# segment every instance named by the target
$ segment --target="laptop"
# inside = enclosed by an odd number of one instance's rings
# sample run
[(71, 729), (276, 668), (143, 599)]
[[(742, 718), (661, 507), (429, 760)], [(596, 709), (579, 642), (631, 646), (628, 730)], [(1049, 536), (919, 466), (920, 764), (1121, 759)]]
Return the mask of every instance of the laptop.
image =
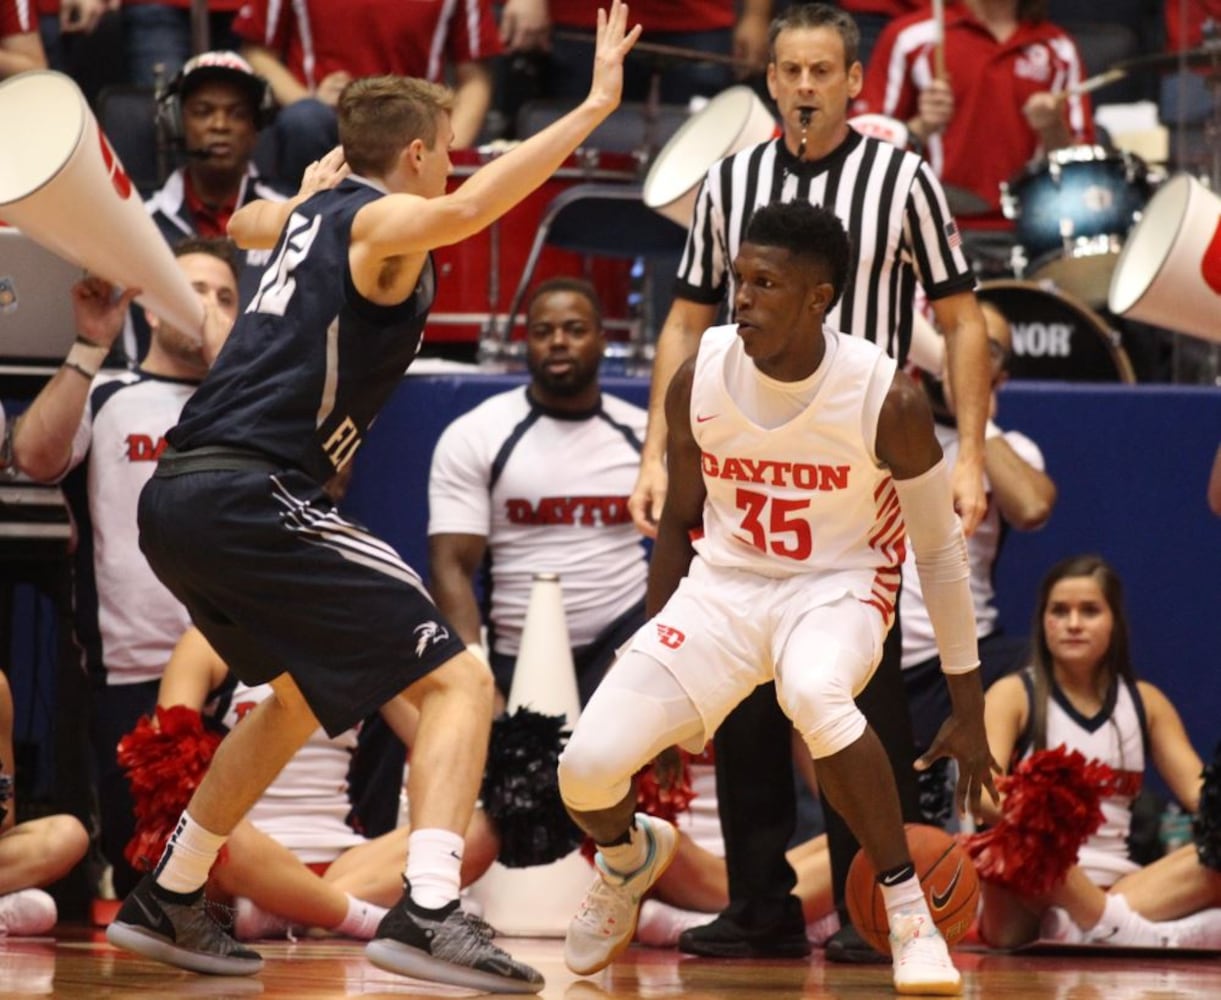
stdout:
[(84, 271), (39, 245), (18, 229), (0, 224), (0, 365), (44, 364), (48, 361), (58, 365), (74, 341), (75, 333), (71, 295), (71, 287), (84, 276)]

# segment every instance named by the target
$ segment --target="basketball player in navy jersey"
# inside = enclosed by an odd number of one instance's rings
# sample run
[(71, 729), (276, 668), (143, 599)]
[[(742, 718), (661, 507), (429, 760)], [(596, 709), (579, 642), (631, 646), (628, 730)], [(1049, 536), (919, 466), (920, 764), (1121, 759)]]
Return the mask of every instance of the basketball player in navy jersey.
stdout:
[(635, 812), (634, 773), (670, 745), (699, 749), (736, 705), (759, 685), (774, 681), (777, 699), (808, 747), (825, 795), (847, 822), (877, 872), (890, 926), (895, 986), (899, 993), (957, 994), (962, 981), (933, 922), (907, 849), (894, 775), (882, 744), (854, 701), (880, 663), (886, 632), (893, 626), (906, 523), (954, 710), (918, 767), (952, 754), (961, 766), (956, 802), (978, 813), (982, 788), (993, 789), (964, 537), (954, 510), (950, 478), (924, 394), (879, 346), (824, 325), (850, 270), (848, 235), (832, 210), (799, 201), (758, 208), (734, 262), (736, 324), (710, 328), (671, 382), (666, 398), (668, 493), (650, 566), (647, 609), (652, 616), (594, 692), (559, 762), (560, 789), (568, 811), (599, 846), (598, 873), (567, 933), (565, 961), (584, 976), (605, 967), (630, 942), (641, 898), (674, 858), (677, 837), (670, 823)]
[(403, 899), (386, 917), (366, 953), (377, 965), (403, 974), (491, 992), (538, 992), (543, 977), (494, 945), (457, 905), (463, 840), (482, 774), (492, 709), (492, 677), (435, 607), (417, 575), (389, 546), (339, 515), (321, 485), (350, 459), (416, 353), (436, 284), (429, 250), (474, 235), (540, 185), (619, 103), (623, 60), (640, 33), (627, 30), (627, 7), (615, 0), (600, 16), (590, 95), (578, 108), (486, 167), (448, 196), (451, 92), (421, 81), (387, 76), (354, 81), (339, 99), (340, 136), (346, 168), (335, 153), (307, 172), (302, 191), (289, 202), (252, 204), (235, 215), (229, 231), (242, 246), (276, 246), (259, 289), (178, 426), (140, 505), (141, 544), (156, 572), (190, 610), (193, 620), (238, 678), (248, 684), (270, 683), (274, 692), (223, 741), (156, 869), (128, 898), (107, 933), (113, 943), (184, 968), (228, 975), (258, 972), (261, 956), (237, 943), (204, 912), (200, 890), (226, 836), (318, 724), (336, 735), (396, 696), (406, 697), (421, 712), (409, 781), (412, 826)]

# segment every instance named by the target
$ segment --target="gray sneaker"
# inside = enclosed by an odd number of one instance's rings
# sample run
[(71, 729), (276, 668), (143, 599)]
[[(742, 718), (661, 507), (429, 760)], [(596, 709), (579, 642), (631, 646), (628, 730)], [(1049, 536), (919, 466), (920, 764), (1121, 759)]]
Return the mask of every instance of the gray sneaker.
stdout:
[(406, 890), (401, 900), (382, 920), (375, 938), (366, 947), (366, 956), (375, 966), (401, 975), (494, 993), (537, 993), (544, 987), (544, 979), (538, 971), (515, 960), (491, 940), (494, 932), (486, 922), (462, 911), (458, 899), (435, 911), (415, 905)]
[(168, 964), (199, 973), (228, 976), (253, 975), (262, 969), (264, 962), (258, 953), (239, 944), (210, 914), (202, 893), (190, 904), (168, 902), (155, 893), (153, 877), (147, 874), (125, 900), (114, 920), (107, 928), (106, 937), (111, 944)]

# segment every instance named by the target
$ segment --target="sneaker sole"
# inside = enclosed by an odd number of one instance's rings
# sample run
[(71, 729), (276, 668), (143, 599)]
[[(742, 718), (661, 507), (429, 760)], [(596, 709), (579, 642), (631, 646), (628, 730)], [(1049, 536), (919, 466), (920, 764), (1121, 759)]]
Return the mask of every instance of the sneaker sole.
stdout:
[(389, 939), (375, 939), (365, 947), (366, 956), (372, 964), (386, 971), (427, 981), (470, 988), (492, 993), (533, 994), (540, 992), (545, 984), (543, 980), (532, 982), (454, 964), (434, 957), (420, 950)]
[(225, 976), (246, 976), (256, 974), (262, 970), (264, 963), (262, 959), (247, 959), (208, 955), (181, 948), (165, 938), (135, 925), (114, 922), (107, 927), (106, 938), (113, 945), (176, 967), (203, 974)]
[(896, 981), (894, 984), (895, 992), (901, 995), (930, 996), (961, 996), (963, 992), (962, 981), (943, 981), (937, 982), (911, 983), (902, 984)]
[[(565, 963), (569, 969), (577, 975), (586, 976), (591, 975), (607, 967), (630, 946), (635, 937), (637, 925), (639, 921), (640, 906), (637, 906), (630, 933), (626, 935), (623, 941), (612, 949), (605, 960), (588, 967), (578, 968), (569, 962), (567, 955), (565, 955)], [(677, 855), (679, 837), (676, 830), (670, 854), (659, 867), (650, 887), (655, 886), (673, 862)]]

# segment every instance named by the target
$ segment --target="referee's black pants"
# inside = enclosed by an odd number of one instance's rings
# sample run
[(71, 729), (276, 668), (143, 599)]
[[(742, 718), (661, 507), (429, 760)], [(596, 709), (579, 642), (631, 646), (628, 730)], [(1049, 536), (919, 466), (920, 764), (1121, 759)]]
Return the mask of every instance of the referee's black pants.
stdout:
[[(791, 724), (778, 704), (773, 683), (760, 686), (729, 715), (714, 737), (717, 798), (726, 852), (730, 913), (738, 923), (749, 928), (763, 928), (783, 920), (785, 900), (795, 887), (797, 877), (784, 856), (796, 825), (796, 802), (793, 775)], [(920, 822), (917, 780), (912, 765), (915, 758), (912, 728), (901, 671), (901, 634), (897, 620), (886, 639), (880, 666), (856, 702), (881, 741), (894, 770), (904, 821)], [(835, 902), (843, 923), (848, 923), (843, 901), (847, 871), (858, 849), (857, 841), (842, 818), (831, 808), (823, 796)]]

